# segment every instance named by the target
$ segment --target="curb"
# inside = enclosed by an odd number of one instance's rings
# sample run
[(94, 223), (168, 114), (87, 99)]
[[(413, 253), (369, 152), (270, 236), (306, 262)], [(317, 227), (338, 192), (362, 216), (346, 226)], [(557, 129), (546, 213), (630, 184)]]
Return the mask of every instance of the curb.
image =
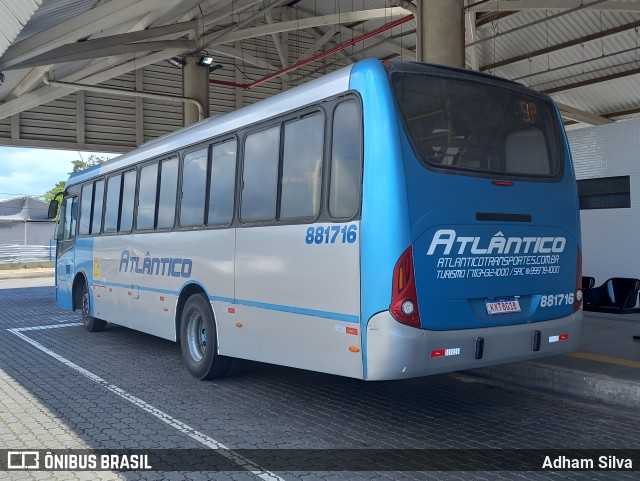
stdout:
[(6, 277), (2, 275), (2, 271), (0, 271), (0, 281), (9, 280), (29, 279), (38, 278), (53, 278), (55, 274), (51, 273), (50, 274), (42, 272), (36, 273), (24, 273), (7, 276)]
[(36, 262), (13, 262), (9, 263), (5, 262), (0, 263), (0, 273), (7, 270), (11, 270), (24, 269), (26, 270), (36, 268), (55, 268), (55, 262), (51, 261), (40, 261)]
[(513, 365), (478, 369), (465, 373), (472, 375), (515, 385), (525, 388), (543, 390), (589, 400), (595, 400), (606, 404), (634, 408), (640, 407), (640, 382), (616, 378), (600, 374), (534, 362), (527, 362)]

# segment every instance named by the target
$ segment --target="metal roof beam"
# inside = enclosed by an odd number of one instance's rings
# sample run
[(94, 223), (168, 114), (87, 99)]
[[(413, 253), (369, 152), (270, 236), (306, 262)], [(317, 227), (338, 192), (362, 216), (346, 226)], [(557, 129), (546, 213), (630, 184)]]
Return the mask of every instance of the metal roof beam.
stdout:
[[(215, 45), (223, 42), (216, 43), (219, 39), (235, 33), (242, 28), (251, 23), (255, 20), (263, 17), (271, 10), (284, 4), (290, 0), (272, 0), (272, 2), (260, 9), (252, 13), (247, 17), (240, 20), (234, 24), (223, 29), (214, 32), (210, 32), (202, 36), (201, 40), (204, 45), (210, 44), (211, 45)], [(245, 10), (257, 2), (251, 2), (242, 10)]]
[(582, 44), (639, 27), (640, 27), (640, 19), (632, 22), (621, 25), (605, 30), (580, 37), (564, 42), (540, 49), (532, 51), (495, 62), (481, 66), (480, 71), (492, 70), (507, 65), (539, 56), (544, 55)]
[(640, 113), (640, 107), (636, 107), (634, 108), (628, 109), (621, 111), (610, 112), (602, 115), (607, 118), (614, 119), (612, 118), (624, 117), (634, 115)]
[(155, 51), (172, 48), (193, 50), (197, 49), (197, 43), (192, 40), (161, 40), (157, 41), (141, 42), (96, 48), (91, 51), (85, 51), (60, 57), (54, 57), (49, 59), (41, 57), (27, 61), (18, 68), (48, 66), (61, 63), (88, 60), (133, 53)]
[[(289, 7), (284, 7), (283, 10), (287, 11), (291, 19), (295, 13), (295, 18), (304, 17), (313, 17), (317, 15), (314, 12), (300, 7), (295, 8)], [(324, 35), (328, 34), (331, 29), (335, 29), (334, 37), (338, 31), (338, 26), (331, 26), (328, 28), (324, 29), (320, 27), (315, 27), (308, 30), (308, 33), (315, 38), (316, 42), (320, 41)], [(355, 62), (356, 59), (344, 51), (341, 51), (336, 54), (345, 61), (348, 62)], [(336, 40), (332, 39), (325, 43), (332, 47), (336, 45)], [(306, 52), (309, 54), (302, 57), (308, 56), (321, 49), (322, 45), (315, 50)]]
[(589, 7), (593, 7), (603, 4), (609, 0), (592, 0), (588, 3), (583, 3), (571, 9), (564, 9), (547, 16), (542, 17), (524, 24), (518, 25), (496, 33), (494, 35), (480, 38), (470, 43), (466, 43), (464, 47), (469, 47), (475, 45), (491, 41), (503, 36), (511, 34), (515, 32), (530, 28), (534, 26), (542, 24), (573, 13), (581, 11)]
[[(60, 80), (72, 82), (82, 81), (87, 84), (98, 84), (140, 68), (186, 53), (185, 49), (169, 49), (157, 53), (141, 54), (134, 58), (124, 59), (120, 57), (113, 60), (123, 62), (110, 68), (105, 69), (104, 65), (92, 65)], [(57, 87), (45, 86), (34, 90), (0, 105), (0, 120), (15, 114), (55, 100), (68, 94), (68, 89)]]
[(331, 26), (321, 35), (323, 36), (318, 37), (314, 43), (302, 57), (305, 57), (314, 53), (318, 51), (325, 45), (331, 41), (336, 35), (338, 31), (337, 26)]
[[(81, 42), (70, 43), (18, 63), (10, 60), (6, 62), (0, 61), (0, 70), (13, 70), (29, 67), (89, 59), (132, 52), (146, 51), (153, 50), (153, 47), (147, 49), (139, 47), (150, 43), (137, 43), (142, 41), (161, 37), (173, 34), (182, 34), (194, 30), (197, 25), (196, 20), (170, 25), (92, 39)], [(100, 53), (114, 47), (122, 49), (106, 55)], [(165, 48), (171, 48), (168, 44)]]
[(557, 105), (563, 117), (563, 118), (592, 125), (602, 125), (613, 122), (612, 120), (606, 117), (582, 110), (573, 107), (565, 104), (556, 102)]
[[(157, 4), (146, 3), (148, 10), (144, 15), (132, 14), (130, 18), (115, 16), (116, 23), (111, 22), (103, 24), (99, 21), (94, 27), (108, 25), (107, 27), (95, 30), (91, 35), (95, 37), (101, 37), (144, 29), (150, 25), (154, 20), (180, 2), (182, 0), (166, 0), (159, 8)], [(50, 69), (52, 65), (45, 65), (28, 70), (6, 98), (17, 97), (32, 89), (41, 82), (42, 78)], [(73, 42), (86, 36), (77, 37), (78, 33), (76, 30), (72, 35), (63, 35), (63, 38), (50, 43), (45, 47), (52, 49), (66, 43)], [(78, 24), (67, 21), (42, 33), (43, 37), (39, 41), (45, 41), (47, 35), (52, 37), (60, 34), (60, 31), (54, 32), (62, 25), (66, 24), (73, 28)], [(102, 7), (101, 5), (72, 20), (76, 20), (82, 16), (87, 22), (93, 17), (88, 14)], [(38, 55), (37, 49), (26, 56)], [(105, 60), (100, 62), (104, 69)], [(35, 35), (26, 39), (31, 40)], [(6, 60), (6, 56), (1, 59)], [(123, 13), (119, 10), (118, 14)]]
[[(405, 59), (415, 60), (416, 55), (415, 51), (397, 44), (390, 39), (380, 44), (381, 46), (390, 52)], [(353, 35), (360, 35), (365, 32), (350, 28), (343, 25), (341, 25), (338, 27), (346, 38)], [(357, 51), (353, 53), (357, 54)]]
[(240, 48), (236, 48), (224, 46), (217, 46), (208, 50), (227, 57), (243, 61), (249, 64), (269, 70), (277, 70), (278, 68), (265, 60), (254, 56), (244, 51)]
[(543, 93), (549, 95), (570, 90), (577, 88), (593, 85), (638, 74), (640, 74), (640, 67), (628, 70), (605, 75), (600, 77), (579, 81), (564, 85), (543, 90)]
[(415, 16), (417, 13), (417, 6), (412, 1), (406, 0), (394, 0), (392, 4), (395, 5), (402, 7), (408, 10)]
[[(148, 65), (166, 60), (172, 57), (184, 54), (191, 50), (171, 48), (156, 53), (142, 54), (134, 56), (121, 55), (92, 63), (61, 79), (62, 81), (75, 82), (81, 81), (89, 84), (100, 83)], [(48, 87), (44, 86), (28, 93), (24, 90), (19, 97), (0, 105), (0, 119), (8, 117), (14, 113), (23, 111), (65, 96), (69, 90), (56, 87)], [(165, 2), (162, 9), (155, 8), (154, 14), (148, 14), (135, 23), (133, 27), (127, 26), (126, 29), (138, 30), (143, 29), (180, 2), (173, 0)], [(208, 21), (214, 21), (218, 19), (227, 17), (257, 3), (259, 0), (251, 0), (241, 7), (233, 11), (216, 12), (205, 16)], [(36, 77), (36, 81), (46, 71), (47, 67), (37, 67), (30, 72), (34, 72), (42, 69)], [(126, 3), (131, 0), (121, 0)], [(180, 20), (186, 19), (183, 16)]]
[(235, 0), (182, 0), (179, 4), (165, 12), (152, 22), (152, 26), (156, 26), (160, 25), (169, 24), (176, 21), (181, 22), (200, 15), (199, 7), (206, 2), (209, 8), (215, 6), (223, 1), (225, 2), (223, 6), (226, 6)]
[(11, 2), (0, 2), (0, 12), (3, 16), (2, 23), (2, 30), (0, 33), (0, 57), (16, 38), (30, 19), (42, 4), (42, 0), (19, 0)]
[[(581, 6), (585, 0), (512, 0), (508, 1), (500, 0), (490, 0), (488, 1), (467, 7), (468, 11), (479, 12), (489, 12), (509, 10), (549, 10), (553, 9), (562, 10), (575, 8)], [(611, 0), (602, 4), (591, 6), (586, 6), (587, 9), (604, 10), (610, 10), (622, 12), (640, 12), (640, 1), (636, 0)]]
[(156, 0), (138, 0), (133, 3), (129, 0), (110, 0), (84, 13), (59, 24), (48, 30), (33, 35), (11, 46), (5, 53), (2, 58), (3, 65), (14, 64), (44, 53), (68, 43), (73, 42), (100, 31), (122, 23), (133, 18), (142, 16), (157, 6)]
[[(378, 45), (397, 56), (401, 56), (405, 58), (415, 59), (415, 51), (401, 46), (390, 39), (384, 42), (380, 42)], [(354, 25), (345, 25), (341, 24), (335, 26), (344, 38), (362, 35), (365, 31), (354, 28)], [(308, 9), (299, 7), (291, 10), (307, 18), (311, 18), (315, 17), (315, 13)], [(348, 61), (354, 62), (358, 60), (356, 51), (353, 56), (346, 53), (346, 50), (338, 53), (339, 56)], [(323, 34), (321, 27), (316, 27), (308, 31), (319, 40)], [(352, 22), (360, 25), (366, 21), (363, 20), (358, 22)], [(328, 44), (334, 46), (336, 41), (332, 40)], [(317, 31), (321, 31), (318, 35)]]
[[(491, 24), (501, 19), (518, 13), (517, 11), (505, 10), (504, 11), (488, 12), (482, 12), (476, 16), (476, 27), (480, 27), (487, 24)], [(467, 14), (471, 14), (475, 15), (477, 12), (467, 12)]]
[[(287, 57), (285, 54), (285, 50), (283, 46), (282, 40), (279, 35), (279, 34), (275, 33), (271, 35), (272, 39), (280, 60), (282, 68), (286, 68), (288, 63)], [(274, 22), (270, 11), (265, 12), (265, 18), (268, 24), (273, 24)]]
[(412, 13), (401, 7), (392, 7), (348, 12), (303, 18), (291, 21), (287, 21), (253, 27), (248, 28), (227, 33), (221, 36), (217, 36), (217, 33), (206, 35), (204, 38), (205, 45), (215, 45), (227, 43), (274, 34), (310, 28), (350, 23), (375, 19), (392, 18), (406, 15)]

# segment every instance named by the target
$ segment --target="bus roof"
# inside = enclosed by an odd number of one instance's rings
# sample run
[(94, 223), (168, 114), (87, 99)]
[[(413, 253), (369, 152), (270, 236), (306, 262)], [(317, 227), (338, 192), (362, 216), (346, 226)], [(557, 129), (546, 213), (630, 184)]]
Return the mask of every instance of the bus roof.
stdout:
[(229, 113), (203, 120), (197, 123), (148, 142), (130, 152), (114, 158), (100, 165), (72, 174), (67, 182), (67, 187), (126, 167), (213, 138), (249, 125), (298, 108), (316, 101), (348, 91), (352, 64), (336, 71), (271, 97)]

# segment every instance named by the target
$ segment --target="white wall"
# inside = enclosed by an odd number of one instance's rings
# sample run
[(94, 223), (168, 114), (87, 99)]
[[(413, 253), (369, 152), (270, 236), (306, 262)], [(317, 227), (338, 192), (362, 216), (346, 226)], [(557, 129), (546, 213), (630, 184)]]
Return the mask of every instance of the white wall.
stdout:
[(627, 120), (606, 125), (574, 130), (568, 132), (577, 180), (583, 179), (629, 175), (631, 187), (631, 209), (598, 209), (581, 211), (581, 218), (583, 249), (583, 275), (596, 277), (596, 286), (611, 277), (629, 277), (640, 278), (640, 120)]
[[(29, 222), (26, 226), (26, 245), (49, 245), (49, 242), (53, 239), (53, 235), (55, 226), (54, 222)], [(0, 245), (5, 244), (25, 244), (25, 222), (0, 223)]]

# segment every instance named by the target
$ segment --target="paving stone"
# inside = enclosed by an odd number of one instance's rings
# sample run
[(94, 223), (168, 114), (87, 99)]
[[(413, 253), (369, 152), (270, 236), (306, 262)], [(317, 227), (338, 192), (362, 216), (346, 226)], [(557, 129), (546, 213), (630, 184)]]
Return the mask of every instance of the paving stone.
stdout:
[[(174, 343), (112, 325), (104, 332), (91, 334), (79, 326), (27, 332), (28, 336), (69, 360), (231, 448), (640, 448), (640, 416), (630, 411), (475, 382), (462, 382), (458, 377), (444, 375), (399, 382), (366, 382), (281, 367), (253, 364), (236, 377), (204, 383), (189, 376), (180, 359), (179, 348)], [(78, 315), (55, 308), (52, 288), (0, 290), (0, 447), (59, 448), (202, 448), (198, 442), (69, 368), (7, 331), (8, 328), (78, 322)], [(384, 472), (352, 473), (288, 472), (279, 474), (286, 480), (468, 480), (634, 479), (636, 473), (506, 473), (431, 473)], [(0, 473), (0, 479), (197, 480), (201, 479), (258, 480), (250, 473), (240, 471), (227, 473), (109, 473)]]

